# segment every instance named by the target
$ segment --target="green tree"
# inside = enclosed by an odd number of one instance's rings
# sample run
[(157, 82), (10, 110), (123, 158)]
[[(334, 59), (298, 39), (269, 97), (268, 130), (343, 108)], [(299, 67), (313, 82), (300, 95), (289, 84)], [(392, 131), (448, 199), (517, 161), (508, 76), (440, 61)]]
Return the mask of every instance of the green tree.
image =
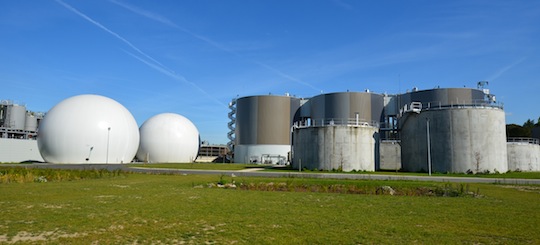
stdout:
[(507, 126), (506, 124), (506, 129), (507, 137), (530, 137), (530, 131), (528, 131), (525, 127), (515, 124), (508, 124)]

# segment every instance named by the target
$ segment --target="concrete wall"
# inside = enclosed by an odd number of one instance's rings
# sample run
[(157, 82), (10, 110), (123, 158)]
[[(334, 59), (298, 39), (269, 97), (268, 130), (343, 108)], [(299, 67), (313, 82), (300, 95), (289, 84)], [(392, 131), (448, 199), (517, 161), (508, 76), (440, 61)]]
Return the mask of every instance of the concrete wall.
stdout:
[(8, 139), (10, 138), (0, 138), (0, 162), (12, 162), (35, 161), (44, 161), (40, 154), (36, 140)]
[(508, 166), (509, 170), (514, 171), (540, 171), (540, 145), (534, 144), (524, 143), (510, 142), (507, 144), (508, 156)]
[(502, 109), (488, 107), (482, 108), (458, 108), (423, 111), (419, 114), (409, 113), (400, 122), (401, 128), (402, 166), (404, 171), (428, 171), (427, 122), (428, 118), (430, 122), (430, 133), (432, 168), (432, 172), (465, 172), (469, 171), (478, 172), (491, 171), (506, 172), (508, 168), (506, 142), (505, 115)]
[(366, 171), (374, 171), (376, 162), (376, 145), (378, 134), (378, 128), (369, 126), (337, 126), (295, 128), (293, 132), (293, 158), (292, 167), (323, 170), (341, 169), (345, 171), (359, 170)]
[(380, 150), (380, 163), (379, 170), (401, 170), (401, 147), (399, 141), (382, 141), (379, 148)]
[[(283, 158), (287, 161), (288, 154), (291, 150), (291, 145), (274, 145), (262, 144), (260, 145), (256, 144), (251, 145), (239, 145), (235, 146), (234, 163), (255, 163), (260, 164), (265, 162), (263, 161), (273, 161), (269, 164), (285, 164), (286, 162), (280, 163), (277, 158)], [(267, 157), (265, 157), (269, 155), (270, 159)]]

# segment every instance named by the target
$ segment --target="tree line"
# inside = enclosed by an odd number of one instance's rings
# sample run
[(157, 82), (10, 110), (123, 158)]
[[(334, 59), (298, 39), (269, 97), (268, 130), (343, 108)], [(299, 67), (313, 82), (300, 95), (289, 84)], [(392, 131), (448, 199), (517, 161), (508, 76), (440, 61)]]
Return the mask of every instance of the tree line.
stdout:
[(523, 125), (513, 124), (507, 124), (506, 127), (506, 131), (507, 137), (525, 137), (529, 138), (533, 136), (533, 129), (538, 127), (539, 129), (540, 127), (540, 116), (535, 124), (535, 120), (528, 119)]

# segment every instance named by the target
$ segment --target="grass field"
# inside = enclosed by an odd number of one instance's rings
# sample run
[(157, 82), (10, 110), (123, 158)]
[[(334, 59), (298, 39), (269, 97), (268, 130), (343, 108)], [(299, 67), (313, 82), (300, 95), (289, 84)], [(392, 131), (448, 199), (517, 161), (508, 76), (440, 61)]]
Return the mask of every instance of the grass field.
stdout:
[[(159, 175), (124, 173), (82, 174), (84, 178), (62, 178), (65, 172), (54, 175), (54, 171), (44, 173), (59, 177), (57, 181), (17, 183), (13, 182), (0, 184), (0, 207), (2, 214), (0, 221), (0, 243), (111, 244), (160, 244), (357, 244), (361, 243), (378, 244), (540, 244), (540, 186), (510, 186), (479, 184), (471, 184), (469, 188), (480, 193), (481, 197), (464, 196), (460, 197), (411, 196), (280, 191), (262, 191), (216, 188), (207, 188), (209, 183), (225, 182), (230, 183), (293, 183), (307, 185), (323, 185), (339, 183), (362, 186), (390, 186), (395, 189), (440, 186), (445, 184), (438, 183), (403, 181), (330, 180), (287, 178), (256, 178), (204, 175)], [(32, 180), (28, 175), (17, 178)], [(32, 175), (35, 179), (43, 172)]]

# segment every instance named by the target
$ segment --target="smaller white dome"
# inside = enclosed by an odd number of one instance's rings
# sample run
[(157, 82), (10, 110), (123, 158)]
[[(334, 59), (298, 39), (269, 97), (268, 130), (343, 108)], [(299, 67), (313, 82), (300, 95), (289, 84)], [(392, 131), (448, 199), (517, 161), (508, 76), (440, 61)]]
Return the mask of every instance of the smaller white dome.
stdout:
[(188, 119), (180, 115), (172, 113), (164, 113), (153, 116), (142, 124), (139, 130), (140, 134), (140, 143), (138, 151), (136, 155), (139, 160), (147, 162), (156, 163), (189, 162), (193, 162), (197, 157), (200, 145), (199, 138), (199, 132), (193, 123)]

